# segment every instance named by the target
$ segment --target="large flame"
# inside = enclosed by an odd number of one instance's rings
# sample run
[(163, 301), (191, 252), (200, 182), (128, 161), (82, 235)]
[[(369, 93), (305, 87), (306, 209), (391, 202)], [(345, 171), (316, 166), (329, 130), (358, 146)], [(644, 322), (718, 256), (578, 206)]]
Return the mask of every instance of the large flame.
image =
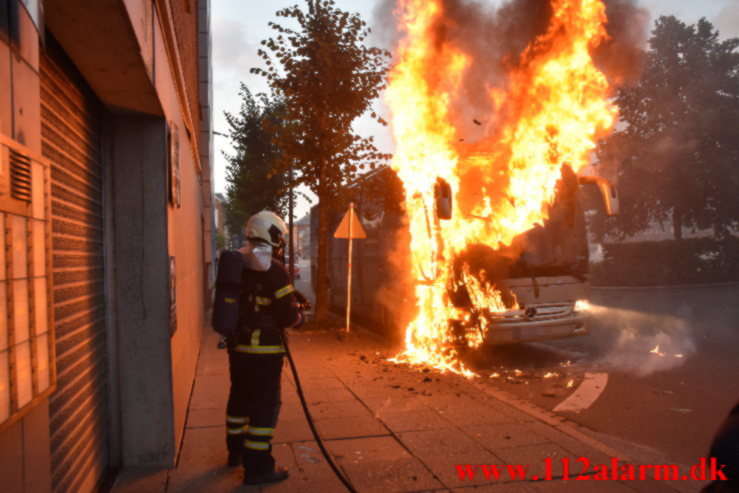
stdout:
[[(548, 206), (554, 199), (556, 184), (566, 164), (576, 173), (588, 164), (597, 139), (612, 128), (618, 110), (609, 102), (610, 89), (605, 76), (594, 65), (590, 51), (607, 37), (605, 8), (601, 0), (550, 0), (552, 13), (547, 31), (531, 42), (508, 75), (506, 87), (490, 89), (489, 97), (496, 110), (494, 115), (487, 115), (495, 124), (486, 126), (491, 134), (473, 145), (459, 143), (461, 134), (454, 124), (454, 104), (460, 96), (465, 72), (476, 61), (448, 39), (434, 35), (445, 15), (444, 0), (401, 0), (398, 13), (403, 36), (397, 50), (398, 62), (392, 70), (386, 98), (393, 112), (392, 126), (397, 148), (392, 165), (404, 183), (411, 239), (412, 270), (416, 282), (417, 314), (406, 330), (405, 347), (401, 360), (469, 374), (458, 361), (449, 321), (469, 319), (470, 313), (463, 313), (450, 302), (448, 291), (449, 282), (463, 282), (476, 309), (494, 311), (506, 308), (494, 285), (464, 268), (461, 281), (453, 279), (453, 260), (467, 245), (481, 243), (497, 248), (511, 244), (514, 238), (546, 220)], [(449, 182), (455, 197), (452, 220), (436, 220), (434, 191), (437, 176)], [(486, 329), (484, 320), (478, 328), (468, 330), (468, 345), (480, 345)]]

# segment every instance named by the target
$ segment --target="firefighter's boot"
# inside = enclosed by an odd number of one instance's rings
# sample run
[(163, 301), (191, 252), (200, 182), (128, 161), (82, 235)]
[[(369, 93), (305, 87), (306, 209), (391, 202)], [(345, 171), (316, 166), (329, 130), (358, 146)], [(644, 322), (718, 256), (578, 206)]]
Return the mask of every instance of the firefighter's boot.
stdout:
[(229, 452), (228, 456), (227, 465), (229, 467), (235, 467), (243, 465), (243, 453), (240, 451), (232, 451), (234, 452)]

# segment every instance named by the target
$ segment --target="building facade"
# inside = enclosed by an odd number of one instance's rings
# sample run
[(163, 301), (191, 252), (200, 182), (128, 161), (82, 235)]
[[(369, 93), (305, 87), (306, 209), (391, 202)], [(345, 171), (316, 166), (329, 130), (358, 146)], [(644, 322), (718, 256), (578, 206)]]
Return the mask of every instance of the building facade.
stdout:
[(0, 251), (5, 269), (0, 269), (0, 490), (13, 492), (94, 491), (104, 488), (121, 466), (172, 466), (182, 437), (202, 331), (208, 318), (213, 280), (214, 228), (211, 164), (211, 74), (208, 0), (0, 0)]
[(294, 228), (295, 230), (293, 235), (296, 254), (302, 257), (309, 256), (310, 242), (310, 213), (309, 213), (294, 223)]

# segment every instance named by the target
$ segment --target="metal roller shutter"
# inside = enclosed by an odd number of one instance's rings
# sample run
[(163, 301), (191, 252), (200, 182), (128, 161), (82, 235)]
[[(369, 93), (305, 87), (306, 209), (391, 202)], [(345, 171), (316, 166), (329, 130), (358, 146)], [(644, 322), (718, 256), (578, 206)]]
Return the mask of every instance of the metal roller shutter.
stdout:
[(100, 104), (69, 61), (60, 53), (55, 53), (53, 43), (49, 52), (42, 55), (40, 72), (41, 82), (42, 154), (51, 161), (52, 203), (53, 294), (57, 360), (57, 389), (50, 399), (52, 478), (54, 491), (81, 492), (96, 490), (105, 476), (109, 462), (109, 423), (103, 253), (103, 203), (100, 128)]

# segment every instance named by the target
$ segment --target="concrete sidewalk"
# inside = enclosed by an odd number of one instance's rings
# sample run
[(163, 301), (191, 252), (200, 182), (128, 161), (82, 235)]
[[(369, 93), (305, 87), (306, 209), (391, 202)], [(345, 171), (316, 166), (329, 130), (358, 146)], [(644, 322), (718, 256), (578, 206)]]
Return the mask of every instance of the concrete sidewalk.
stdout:
[[(343, 342), (329, 332), (292, 332), (290, 341), (305, 394), (319, 430), (339, 464), (360, 492), (462, 491), (523, 492), (623, 492), (698, 491), (699, 483), (640, 481), (533, 481), (532, 476), (544, 477), (544, 459), (552, 458), (554, 478), (562, 476), (561, 458), (570, 457), (570, 474), (574, 479), (583, 468), (576, 458), (586, 457), (594, 464), (611, 464), (611, 456), (628, 459), (588, 436), (562, 419), (498, 394), (484, 386), (457, 376), (418, 371), (386, 362), (390, 350), (372, 334), (360, 330)], [(290, 478), (282, 483), (260, 487), (241, 487), (242, 469), (225, 467), (225, 408), (228, 390), (227, 352), (216, 349), (217, 335), (207, 330), (204, 338), (182, 446), (175, 469), (165, 470), (124, 469), (114, 486), (113, 493), (262, 491), (269, 492), (319, 491), (323, 493), (346, 491), (324, 460), (309, 431), (287, 363), (283, 375), (283, 405), (273, 445), (278, 464), (289, 466)], [(460, 479), (456, 464), (530, 464), (527, 481), (512, 481), (505, 471), (499, 481), (487, 480), (480, 471), (473, 479)]]

